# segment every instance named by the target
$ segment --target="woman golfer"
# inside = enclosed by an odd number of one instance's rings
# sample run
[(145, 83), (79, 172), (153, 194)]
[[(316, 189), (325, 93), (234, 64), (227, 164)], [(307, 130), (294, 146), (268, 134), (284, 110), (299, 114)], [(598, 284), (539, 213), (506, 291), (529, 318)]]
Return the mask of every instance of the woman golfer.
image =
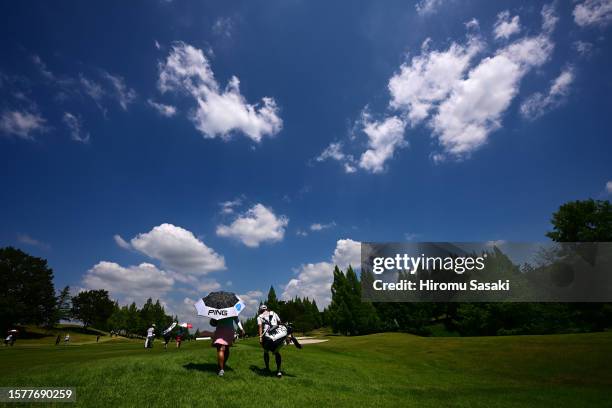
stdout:
[[(234, 323), (240, 330), (243, 336), (245, 333), (241, 323), (237, 317), (230, 317), (222, 319), (216, 321), (216, 328), (212, 338), (212, 346), (217, 347), (217, 351), (218, 369), (219, 367), (218, 376), (224, 376), (224, 369), (230, 355), (230, 348), (233, 344), (235, 332)], [(215, 321), (211, 321), (212, 324)]]

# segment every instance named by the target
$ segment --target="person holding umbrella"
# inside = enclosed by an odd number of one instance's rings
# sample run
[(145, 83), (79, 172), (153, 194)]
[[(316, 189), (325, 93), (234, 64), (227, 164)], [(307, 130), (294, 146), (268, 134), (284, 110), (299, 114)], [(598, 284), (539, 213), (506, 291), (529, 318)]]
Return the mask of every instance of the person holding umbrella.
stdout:
[(245, 332), (237, 316), (244, 309), (245, 305), (243, 301), (233, 293), (220, 291), (221, 292), (212, 292), (194, 304), (198, 315), (211, 318), (211, 324), (215, 327), (215, 331), (212, 337), (212, 346), (217, 348), (218, 376), (224, 376), (224, 369), (229, 358), (230, 354), (230, 348), (233, 344), (234, 340), (235, 330), (234, 326), (235, 324), (244, 336)]

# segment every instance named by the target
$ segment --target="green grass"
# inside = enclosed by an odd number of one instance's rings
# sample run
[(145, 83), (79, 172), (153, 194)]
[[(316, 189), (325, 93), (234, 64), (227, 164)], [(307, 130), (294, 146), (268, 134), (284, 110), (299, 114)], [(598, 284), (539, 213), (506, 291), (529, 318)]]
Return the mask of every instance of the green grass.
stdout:
[(263, 364), (260, 347), (254, 339), (240, 342), (233, 350), (225, 378), (217, 378), (214, 351), (206, 341), (184, 343), (184, 348), (165, 351), (158, 340), (153, 350), (144, 350), (142, 342), (114, 340), (98, 344), (58, 347), (53, 346), (4, 348), (0, 350), (0, 386), (71, 386), (77, 388), (77, 406), (124, 407), (168, 406), (239, 407), (255, 406), (274, 407), (304, 407), (319, 406), (352, 407), (387, 406), (392, 407), (523, 407), (527, 406), (574, 407), (612, 406), (610, 395), (612, 388), (612, 333), (464, 338), (423, 338), (405, 334), (388, 333), (353, 338), (334, 336), (326, 343), (305, 346), (301, 351), (288, 346), (283, 351), (285, 377), (281, 379), (268, 376), (261, 370)]
[(92, 328), (85, 328), (81, 326), (72, 324), (59, 324), (52, 328), (44, 328), (32, 326), (27, 326), (21, 329), (16, 344), (21, 347), (28, 346), (37, 346), (54, 345), (58, 334), (61, 338), (62, 344), (66, 333), (70, 333), (70, 345), (81, 345), (91, 343), (96, 343), (96, 339), (99, 334), (100, 337), (99, 342), (107, 341), (111, 339), (108, 333)]

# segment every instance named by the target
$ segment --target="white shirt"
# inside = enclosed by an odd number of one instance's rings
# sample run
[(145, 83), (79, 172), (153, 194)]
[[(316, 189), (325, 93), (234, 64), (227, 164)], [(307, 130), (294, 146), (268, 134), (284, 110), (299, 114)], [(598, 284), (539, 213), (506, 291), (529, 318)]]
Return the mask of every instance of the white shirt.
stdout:
[(152, 327), (148, 329), (147, 332), (147, 336), (150, 337), (154, 335), (154, 328)]
[(258, 325), (262, 325), (262, 330), (264, 333), (272, 326), (277, 326), (280, 322), (280, 317), (273, 311), (266, 310), (261, 314), (257, 317), (257, 321)]

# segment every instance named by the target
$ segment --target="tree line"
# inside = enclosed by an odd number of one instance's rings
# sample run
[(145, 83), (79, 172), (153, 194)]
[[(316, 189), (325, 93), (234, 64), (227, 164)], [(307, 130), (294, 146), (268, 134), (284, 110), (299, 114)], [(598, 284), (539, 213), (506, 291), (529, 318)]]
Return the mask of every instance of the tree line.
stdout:
[[(612, 327), (612, 303), (467, 303), (463, 302), (411, 303), (361, 302), (361, 283), (351, 266), (344, 273), (336, 266), (333, 273), (332, 302), (323, 313), (334, 332), (349, 335), (357, 335), (385, 331), (403, 331), (423, 335), (431, 335), (439, 331), (467, 336), (489, 335), (570, 333), (574, 332), (601, 331)], [(551, 222), (554, 228), (545, 235), (556, 242), (612, 242), (612, 205), (608, 201), (588, 200), (565, 203), (553, 214)], [(487, 262), (497, 264), (491, 269), (504, 270), (508, 273), (527, 274), (535, 272), (514, 265), (508, 257), (495, 248), (489, 253)], [(373, 279), (362, 272), (360, 279)]]
[(15, 325), (36, 325), (50, 328), (61, 321), (78, 320), (86, 327), (93, 327), (97, 329), (117, 332), (126, 335), (142, 335), (151, 324), (155, 323), (158, 328), (164, 328), (170, 325), (174, 318), (166, 314), (158, 299), (155, 303), (149, 298), (140, 310), (134, 302), (128, 306), (121, 306), (110, 298), (107, 290), (85, 290), (71, 297), (70, 287), (66, 286), (57, 295), (53, 282), (53, 271), (44, 259), (32, 256), (19, 249), (11, 247), (0, 248), (0, 330), (4, 332)]

